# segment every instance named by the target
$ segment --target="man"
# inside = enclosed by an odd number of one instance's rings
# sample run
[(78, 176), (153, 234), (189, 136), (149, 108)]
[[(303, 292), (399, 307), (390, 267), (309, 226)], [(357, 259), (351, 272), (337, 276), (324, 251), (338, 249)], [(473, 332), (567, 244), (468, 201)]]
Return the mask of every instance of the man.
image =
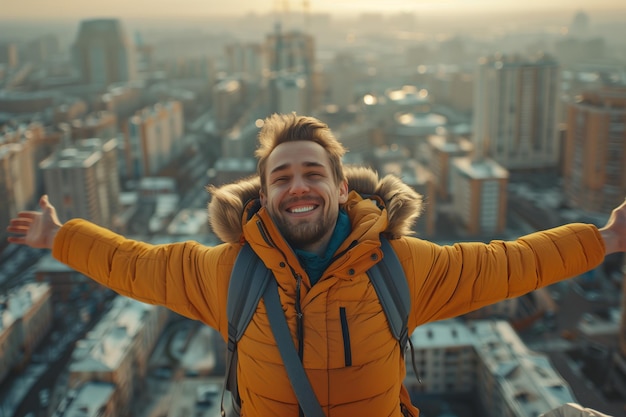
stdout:
[[(421, 207), (421, 197), (395, 177), (382, 178), (366, 168), (344, 170), (341, 160), (345, 150), (325, 124), (316, 119), (292, 114), (269, 116), (259, 134), (258, 177), (210, 190), (209, 218), (214, 231), (226, 243), (210, 248), (191, 241), (157, 246), (127, 239), (79, 218), (62, 224), (45, 196), (40, 200), (41, 212), (22, 212), (9, 224), (10, 242), (51, 249), (54, 257), (121, 294), (145, 302), (164, 305), (177, 312), (215, 328), (227, 339), (226, 297), (232, 266), (243, 241), (247, 242), (272, 271), (278, 283), (281, 303), (297, 348), (303, 352), (303, 365), (326, 416), (418, 416), (402, 383), (406, 366), (397, 342), (391, 335), (384, 312), (365, 271), (381, 259), (380, 234), (389, 237), (406, 274), (412, 302), (408, 325), (410, 334), (420, 324), (454, 317), (510, 297), (515, 297), (586, 271), (600, 264), (606, 254), (626, 250), (626, 203), (614, 210), (606, 226), (600, 229), (592, 225), (573, 224), (526, 236), (512, 242), (462, 243), (451, 246), (440, 246), (408, 235)], [(262, 301), (238, 346), (238, 382), (244, 416), (298, 416), (298, 405), (273, 337)]]

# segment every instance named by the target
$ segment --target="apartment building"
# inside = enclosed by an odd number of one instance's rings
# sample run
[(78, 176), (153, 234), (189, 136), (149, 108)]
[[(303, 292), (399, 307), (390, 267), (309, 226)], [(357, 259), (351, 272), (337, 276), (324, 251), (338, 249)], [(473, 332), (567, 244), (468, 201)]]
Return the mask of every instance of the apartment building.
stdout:
[(483, 58), (477, 68), (474, 91), (473, 135), (472, 139), (479, 154), (491, 158), (509, 170), (520, 170), (556, 168), (559, 158), (559, 149), (557, 123), (559, 84), (559, 68), (557, 62), (547, 55), (536, 57), (525, 57), (514, 55), (497, 55)]
[(418, 327), (411, 337), (414, 348), (415, 363), (421, 382), (415, 374), (411, 362), (411, 356), (407, 354), (407, 376), (405, 382), (410, 392), (417, 394), (421, 393), (454, 395), (465, 394), (477, 400), (486, 417), (536, 417), (563, 404), (577, 402), (565, 380), (555, 371), (546, 355), (537, 353), (528, 349), (508, 322), (487, 320), (465, 322), (456, 319), (432, 323)]
[(50, 286), (44, 283), (30, 283), (19, 287), (0, 297), (0, 382), (5, 379), (12, 370), (18, 370), (27, 363), (33, 352), (51, 328), (52, 324), (52, 307)]
[(105, 227), (112, 227), (114, 217), (119, 207), (119, 178), (117, 168), (117, 141), (113, 139), (108, 140), (90, 139), (61, 149), (39, 164), (44, 176), (45, 188), (62, 221), (77, 217), (85, 218)]
[(141, 382), (146, 376), (148, 369), (148, 359), (165, 324), (168, 316), (168, 311), (161, 307), (145, 304), (123, 297), (117, 297), (108, 313), (85, 338), (77, 342), (69, 368), (69, 389), (76, 389), (85, 384), (96, 382), (110, 384), (115, 387), (108, 401), (113, 404), (114, 415), (121, 417), (130, 415), (131, 403), (141, 392)]
[(563, 156), (563, 175), (566, 200), (572, 206), (591, 213), (608, 213), (623, 201), (626, 190), (626, 87), (614, 87), (585, 92), (567, 104), (567, 128)]
[(470, 235), (477, 235), (486, 234), (491, 235), (503, 232), (506, 226), (507, 187), (509, 175), (507, 170), (493, 160), (465, 157), (453, 159), (450, 177), (452, 186), (453, 204), (453, 211), (461, 223), (465, 232)]

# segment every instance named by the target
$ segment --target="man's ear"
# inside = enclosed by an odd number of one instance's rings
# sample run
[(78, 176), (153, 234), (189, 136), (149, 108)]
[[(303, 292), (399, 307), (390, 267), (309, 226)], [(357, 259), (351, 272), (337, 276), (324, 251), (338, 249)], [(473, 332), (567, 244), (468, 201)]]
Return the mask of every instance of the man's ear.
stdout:
[(267, 198), (264, 192), (263, 191), (259, 191), (259, 195), (261, 206), (265, 207), (267, 202)]
[(339, 188), (339, 194), (338, 203), (343, 204), (347, 202), (349, 190), (348, 192), (348, 184), (346, 180), (345, 180), (340, 183)]

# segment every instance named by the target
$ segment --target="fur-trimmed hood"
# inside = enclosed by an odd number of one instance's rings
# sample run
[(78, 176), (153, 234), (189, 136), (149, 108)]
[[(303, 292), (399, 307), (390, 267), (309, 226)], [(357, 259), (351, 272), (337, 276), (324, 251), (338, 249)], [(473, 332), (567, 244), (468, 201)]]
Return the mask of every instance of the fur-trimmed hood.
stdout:
[[(355, 191), (364, 197), (371, 196), (378, 196), (384, 204), (388, 212), (388, 225), (385, 232), (391, 239), (413, 234), (412, 227), (422, 211), (422, 196), (395, 176), (388, 175), (381, 179), (376, 172), (369, 168), (346, 166), (345, 170), (349, 191)], [(211, 186), (207, 187), (212, 199), (208, 205), (209, 223), (214, 233), (223, 241), (227, 243), (239, 242), (242, 234), (242, 218), (244, 209), (247, 203), (259, 197), (260, 181), (259, 177), (255, 175), (220, 187)]]

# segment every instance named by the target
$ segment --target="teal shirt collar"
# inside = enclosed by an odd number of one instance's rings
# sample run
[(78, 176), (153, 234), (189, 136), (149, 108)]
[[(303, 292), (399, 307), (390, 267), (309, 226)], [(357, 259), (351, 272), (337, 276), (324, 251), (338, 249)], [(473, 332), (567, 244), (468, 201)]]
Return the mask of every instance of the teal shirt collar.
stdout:
[(337, 250), (350, 234), (351, 230), (351, 224), (348, 215), (342, 208), (339, 212), (335, 228), (323, 256), (319, 256), (314, 253), (296, 249), (295, 252), (301, 264), (309, 277), (312, 285), (319, 281), (323, 273), (331, 263), (333, 256)]

